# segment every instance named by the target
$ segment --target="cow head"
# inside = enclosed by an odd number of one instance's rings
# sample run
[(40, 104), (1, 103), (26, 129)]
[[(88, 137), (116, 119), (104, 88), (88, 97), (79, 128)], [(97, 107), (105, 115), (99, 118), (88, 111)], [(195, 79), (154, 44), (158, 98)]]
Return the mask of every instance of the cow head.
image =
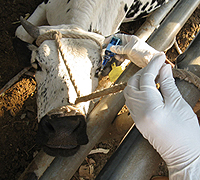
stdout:
[[(47, 153), (54, 156), (60, 155), (65, 156), (73, 155), (78, 150), (80, 145), (87, 144), (88, 140), (86, 132), (86, 124), (85, 119), (91, 102), (86, 102), (76, 105), (74, 104), (77, 97), (77, 94), (74, 86), (70, 79), (69, 73), (66, 68), (66, 64), (60, 54), (55, 44), (55, 40), (46, 40), (38, 47), (29, 44), (28, 47), (32, 50), (31, 61), (32, 65), (37, 69), (35, 77), (37, 82), (37, 96), (38, 118), (39, 124), (37, 138), (37, 142), (42, 145)], [(84, 39), (62, 38), (61, 40), (63, 52), (69, 68), (73, 77), (73, 79), (79, 90), (81, 95), (86, 95), (94, 91), (98, 84), (98, 80), (95, 76), (95, 71), (101, 61), (101, 49), (95, 41)], [(68, 32), (76, 34), (82, 34), (90, 36), (102, 43), (104, 39), (104, 37), (98, 34), (84, 31), (70, 25), (48, 26), (35, 27), (29, 23), (22, 19), (22, 24), (27, 31), (32, 37), (36, 38), (40, 35), (52, 30), (56, 30), (64, 34), (68, 33)]]

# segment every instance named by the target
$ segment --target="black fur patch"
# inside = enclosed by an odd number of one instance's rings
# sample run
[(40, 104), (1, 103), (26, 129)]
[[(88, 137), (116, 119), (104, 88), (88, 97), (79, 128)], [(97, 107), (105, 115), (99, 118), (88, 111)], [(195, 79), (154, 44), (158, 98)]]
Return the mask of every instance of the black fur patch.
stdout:
[(49, 0), (44, 0), (44, 3), (47, 4)]
[(156, 0), (152, 0), (151, 5), (155, 3)]
[(70, 10), (70, 7), (66, 12), (67, 14)]
[(68, 0), (67, 4), (68, 3), (71, 1), (69, 0)]
[(165, 0), (157, 0), (157, 4), (156, 7), (158, 7), (164, 4), (165, 2)]
[(127, 12), (128, 8), (127, 4), (125, 4), (124, 9), (125, 12)]
[(163, 5), (165, 2), (165, 0), (152, 0), (151, 5), (155, 3), (156, 1), (157, 3), (157, 5), (155, 7)]
[(92, 23), (91, 23), (89, 28), (88, 31), (88, 32), (92, 32)]
[(153, 6), (152, 6), (146, 11), (150, 12), (152, 10)]
[(142, 5), (141, 1), (137, 0), (134, 0), (134, 2), (131, 6), (129, 10), (126, 15), (126, 18), (130, 18), (135, 16), (134, 15), (139, 11), (141, 5)]
[(148, 1), (141, 9), (143, 12), (145, 10), (149, 3)]

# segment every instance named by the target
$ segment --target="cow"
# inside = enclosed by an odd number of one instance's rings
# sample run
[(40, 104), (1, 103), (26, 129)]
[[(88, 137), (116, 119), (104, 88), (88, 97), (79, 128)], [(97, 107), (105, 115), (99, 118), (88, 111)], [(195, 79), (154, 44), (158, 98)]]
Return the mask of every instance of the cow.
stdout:
[[(96, 70), (102, 62), (101, 53), (101, 47), (106, 37), (117, 32), (121, 23), (131, 21), (145, 16), (168, 1), (169, 0), (44, 0), (44, 2), (38, 6), (32, 15), (26, 20), (21, 17), (21, 25), (17, 28), (15, 33), (17, 38), (14, 42), (15, 46), (20, 58), (23, 59), (22, 55), (24, 55), (25, 59), (29, 59), (31, 64), (36, 70), (35, 78), (37, 83), (37, 114), (39, 123), (37, 137), (37, 141), (43, 148), (46, 153), (52, 156), (69, 156), (76, 153), (80, 146), (88, 143), (88, 139), (86, 131), (86, 118), (91, 107), (91, 101), (75, 104), (75, 101), (78, 96), (83, 96), (89, 94), (95, 90), (98, 84), (98, 79), (95, 75)], [(34, 41), (46, 33), (52, 31), (64, 34), (77, 35), (90, 37), (89, 39), (79, 38), (61, 38), (62, 47), (64, 58), (58, 50), (54, 40), (48, 39), (41, 42), (38, 46), (34, 45)], [(19, 51), (22, 47), (26, 47), (23, 51)]]

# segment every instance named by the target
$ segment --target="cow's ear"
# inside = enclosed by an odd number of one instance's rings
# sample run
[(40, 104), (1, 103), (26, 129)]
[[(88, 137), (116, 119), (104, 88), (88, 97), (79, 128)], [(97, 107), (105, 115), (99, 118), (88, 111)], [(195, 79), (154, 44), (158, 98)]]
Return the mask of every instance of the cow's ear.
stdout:
[(28, 43), (27, 43), (16, 37), (14, 38), (13, 39), (13, 46), (17, 56), (19, 63), (23, 66), (28, 67), (26, 66), (31, 66), (31, 57), (32, 51), (30, 47), (33, 45)]

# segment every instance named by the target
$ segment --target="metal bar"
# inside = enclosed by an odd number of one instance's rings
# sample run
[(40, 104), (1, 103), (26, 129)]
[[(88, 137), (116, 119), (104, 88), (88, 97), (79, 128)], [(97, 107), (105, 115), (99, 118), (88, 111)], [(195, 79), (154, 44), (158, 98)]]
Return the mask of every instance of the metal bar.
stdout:
[[(88, 118), (88, 125), (87, 123), (88, 128), (87, 130), (90, 142), (86, 145), (81, 147), (80, 149), (74, 156), (65, 158), (60, 157), (55, 159), (52, 163), (50, 167), (49, 167), (41, 178), (40, 177), (41, 180), (52, 179), (58, 180), (63, 179), (67, 180), (71, 178), (74, 174), (83, 161), (95, 144), (105, 132), (107, 128), (111, 123), (117, 113), (122, 107), (123, 106), (125, 101), (122, 93), (119, 93), (114, 95), (105, 97), (101, 101), (94, 109), (91, 113)], [(139, 70), (139, 69), (136, 65), (131, 64), (124, 72), (118, 80), (117, 83), (127, 81), (133, 74)]]
[[(200, 37), (200, 33), (199, 31), (195, 39), (191, 42), (189, 46), (184, 53), (180, 55), (177, 59), (177, 67), (181, 69), (186, 69), (191, 72), (200, 77)], [(194, 85), (182, 80), (178, 79), (176, 79), (176, 84), (180, 92), (185, 100), (189, 103), (191, 107), (194, 107), (198, 101), (200, 96), (200, 92)]]
[(44, 152), (42, 151), (44, 150), (41, 150), (34, 159), (29, 165), (19, 178), (18, 180), (37, 180), (39, 176), (40, 178), (44, 172), (49, 166), (50, 165), (54, 158), (54, 157), (48, 155)]
[(138, 30), (136, 33), (137, 37), (145, 41), (149, 38), (156, 28), (157, 29), (160, 25), (160, 24), (170, 11), (178, 1), (179, 0), (170, 0), (168, 3), (163, 6), (159, 8), (153, 13), (149, 16), (143, 24)]
[(135, 126), (130, 130), (130, 131), (115, 153), (114, 153), (106, 164), (101, 171), (95, 180), (128, 180), (133, 179), (146, 180), (150, 179), (150, 178), (157, 169), (159, 164), (162, 160), (158, 153), (151, 146), (146, 139), (144, 139)]
[[(153, 33), (151, 38), (148, 41), (149, 44), (156, 49), (160, 51), (162, 51), (168, 48), (172, 42), (173, 42), (174, 38), (183, 26), (187, 20), (198, 6), (200, 1), (198, 0), (190, 0), (184, 1), (186, 0), (181, 0), (178, 4), (169, 15), (170, 18), (166, 18), (159, 29)], [(155, 39), (155, 37), (156, 38), (156, 42)], [(156, 33), (156, 37), (155, 36)]]

